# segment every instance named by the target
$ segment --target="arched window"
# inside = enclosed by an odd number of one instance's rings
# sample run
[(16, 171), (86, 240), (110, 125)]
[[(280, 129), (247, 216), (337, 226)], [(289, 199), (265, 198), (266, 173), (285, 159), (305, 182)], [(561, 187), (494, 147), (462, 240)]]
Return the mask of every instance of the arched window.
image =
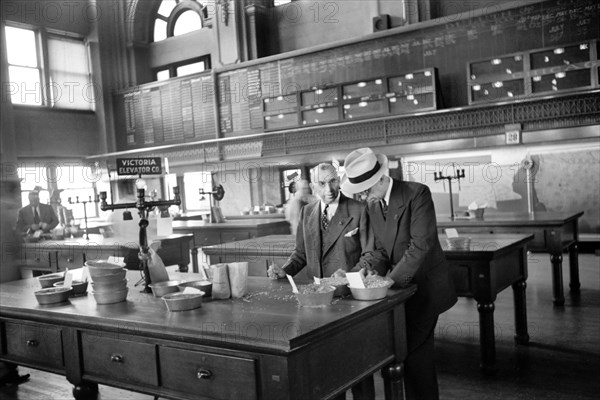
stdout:
[(197, 30), (202, 29), (205, 20), (208, 16), (207, 8), (195, 0), (162, 0), (156, 14), (154, 22), (153, 39), (154, 42), (160, 41), (173, 36), (177, 36)]
[[(154, 20), (153, 41), (157, 42), (168, 38), (177, 36), (202, 29), (206, 24), (208, 16), (207, 7), (195, 0), (162, 0), (156, 12)], [(210, 68), (210, 56), (206, 56), (200, 57), (196, 56), (193, 58), (187, 59), (153, 68), (156, 80), (163, 80), (179, 76), (187, 75), (203, 71)]]

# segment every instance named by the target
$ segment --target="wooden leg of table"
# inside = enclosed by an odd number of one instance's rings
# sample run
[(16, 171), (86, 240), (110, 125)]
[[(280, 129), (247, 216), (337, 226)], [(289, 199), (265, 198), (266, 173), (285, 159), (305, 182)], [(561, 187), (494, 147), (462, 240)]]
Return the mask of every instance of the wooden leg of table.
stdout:
[(515, 340), (517, 344), (529, 344), (529, 338), (527, 324), (526, 292), (527, 283), (523, 280), (517, 282), (512, 285), (514, 302), (515, 324), (515, 332), (516, 330)]
[(198, 257), (198, 248), (196, 247), (191, 248), (192, 264), (193, 273), (197, 273), (199, 272)]
[(477, 307), (479, 314), (480, 336), (480, 346), (481, 358), (480, 369), (487, 374), (492, 374), (496, 372), (496, 368), (495, 364), (496, 360), (494, 320), (493, 314), (495, 309), (495, 305), (492, 301), (491, 303), (478, 303)]
[(403, 388), (404, 365), (401, 363), (393, 363), (385, 367), (381, 370), (384, 383), (384, 394), (386, 400), (399, 400), (404, 399)]
[(578, 246), (576, 242), (569, 247), (570, 278), (570, 287), (571, 291), (575, 292), (579, 292), (580, 288), (579, 272), (578, 259)]
[(561, 253), (557, 254), (551, 254), (552, 274), (553, 295), (554, 299), (553, 301), (555, 306), (563, 306), (565, 301), (563, 289), (562, 266), (562, 262), (563, 258)]
[(97, 399), (98, 391), (98, 384), (90, 382), (82, 382), (78, 385), (74, 386), (73, 391), (73, 395), (76, 400), (93, 400)]

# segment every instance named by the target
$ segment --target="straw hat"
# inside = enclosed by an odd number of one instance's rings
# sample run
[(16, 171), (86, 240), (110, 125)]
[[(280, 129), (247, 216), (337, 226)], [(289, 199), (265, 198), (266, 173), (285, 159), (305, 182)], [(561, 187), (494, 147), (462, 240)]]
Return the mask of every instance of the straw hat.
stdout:
[(388, 171), (388, 160), (386, 156), (382, 154), (376, 154), (369, 148), (361, 148), (352, 152), (346, 157), (344, 165), (345, 172), (340, 184), (342, 191), (352, 194), (359, 193), (371, 188)]

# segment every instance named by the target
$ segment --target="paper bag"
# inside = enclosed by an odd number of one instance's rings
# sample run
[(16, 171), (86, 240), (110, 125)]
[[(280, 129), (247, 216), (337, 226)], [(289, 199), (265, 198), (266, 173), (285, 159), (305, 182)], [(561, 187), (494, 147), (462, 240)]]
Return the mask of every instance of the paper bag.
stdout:
[(211, 265), (209, 268), (210, 273), (210, 277), (212, 281), (212, 299), (227, 299), (231, 297), (230, 283), (229, 281), (227, 264), (222, 263), (222, 264)]
[(148, 268), (150, 276), (151, 282), (154, 283), (168, 281), (169, 279), (168, 273), (162, 260), (160, 257), (152, 247), (149, 248), (150, 258), (148, 261)]
[(232, 298), (240, 298), (244, 296), (247, 292), (248, 262), (238, 262), (236, 263), (228, 263), (228, 269), (231, 293)]

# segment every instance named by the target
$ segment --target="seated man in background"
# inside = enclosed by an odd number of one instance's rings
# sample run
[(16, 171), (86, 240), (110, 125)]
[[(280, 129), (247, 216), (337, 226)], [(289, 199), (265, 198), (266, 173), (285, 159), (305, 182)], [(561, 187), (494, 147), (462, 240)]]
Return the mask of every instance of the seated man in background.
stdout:
[[(320, 164), (311, 170), (312, 190), (320, 200), (306, 205), (301, 211), (296, 237), (296, 247), (283, 267), (273, 265), (269, 266), (268, 274), (271, 279), (285, 278), (286, 274), (295, 275), (308, 265), (310, 275), (321, 278), (338, 274), (342, 271), (352, 271), (381, 269), (387, 270), (377, 264), (385, 261), (385, 257), (374, 249), (374, 235), (369, 224), (365, 205), (341, 194), (339, 177), (336, 169), (330, 164)], [(352, 388), (354, 399), (374, 399), (374, 383), (373, 376), (369, 376)], [(335, 400), (344, 399), (345, 394), (335, 398)]]
[(28, 193), (29, 205), (21, 208), (18, 212), (18, 216), (16, 226), (16, 232), (23, 235), (26, 234), (32, 234), (37, 231), (48, 232), (53, 229), (58, 225), (59, 221), (51, 205), (40, 204), (39, 191), (34, 189)]

